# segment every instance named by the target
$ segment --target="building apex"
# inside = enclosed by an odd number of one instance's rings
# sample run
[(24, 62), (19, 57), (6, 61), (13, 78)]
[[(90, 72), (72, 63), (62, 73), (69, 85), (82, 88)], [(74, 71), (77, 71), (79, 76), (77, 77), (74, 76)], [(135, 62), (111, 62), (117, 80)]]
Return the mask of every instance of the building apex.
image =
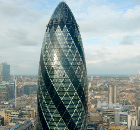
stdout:
[(49, 21), (49, 24), (47, 26), (60, 23), (62, 24), (63, 22), (66, 23), (70, 23), (75, 22), (73, 23), (77, 25), (76, 21), (72, 12), (68, 5), (64, 2), (63, 1), (59, 3), (55, 9)]

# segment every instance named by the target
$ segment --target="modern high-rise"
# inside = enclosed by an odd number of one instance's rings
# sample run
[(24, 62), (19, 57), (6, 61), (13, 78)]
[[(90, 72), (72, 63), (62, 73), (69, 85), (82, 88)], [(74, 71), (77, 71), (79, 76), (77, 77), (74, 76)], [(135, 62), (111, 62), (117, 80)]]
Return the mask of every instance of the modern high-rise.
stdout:
[(109, 85), (108, 88), (108, 103), (117, 103), (117, 90), (116, 85)]
[(75, 19), (73, 14), (68, 6), (65, 2), (60, 2), (54, 11), (47, 26), (42, 46), (40, 57), (39, 69), (38, 76), (39, 77), (38, 82), (38, 119), (39, 117), (38, 123), (39, 129), (48, 130), (86, 130), (87, 120), (87, 73), (84, 53), (82, 41), (78, 25)]
[(8, 65), (5, 61), (4, 63), (0, 63), (0, 80), (5, 81), (9, 81), (10, 79), (10, 65)]

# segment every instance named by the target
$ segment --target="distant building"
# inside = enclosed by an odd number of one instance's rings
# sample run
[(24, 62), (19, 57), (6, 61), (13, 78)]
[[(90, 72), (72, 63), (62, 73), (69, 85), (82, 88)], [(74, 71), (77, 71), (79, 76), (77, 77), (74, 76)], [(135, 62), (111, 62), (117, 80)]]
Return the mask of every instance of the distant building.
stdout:
[(1, 117), (0, 115), (0, 126), (4, 126), (4, 117)]
[(117, 126), (115, 125), (110, 125), (108, 129), (109, 130), (123, 130), (127, 128), (126, 126), (122, 125)]
[(138, 115), (138, 125), (140, 125), (140, 108), (139, 106), (137, 111)]
[(8, 101), (9, 99), (9, 85), (7, 84), (0, 84), (0, 101)]
[(128, 115), (128, 128), (129, 130), (131, 126), (138, 126), (138, 120), (136, 115)]
[(114, 117), (115, 120), (114, 121), (115, 125), (120, 126), (118, 125), (123, 125), (127, 126), (128, 124), (128, 113), (126, 112), (115, 112), (115, 119)]
[(93, 76), (91, 76), (91, 81), (93, 81)]
[(102, 121), (102, 117), (97, 113), (90, 113), (90, 114), (89, 118), (90, 122), (98, 122)]
[(10, 83), (9, 86), (9, 91), (10, 99), (13, 99), (15, 96), (15, 84), (14, 83)]
[(140, 126), (131, 126), (131, 130), (140, 130)]
[(12, 119), (14, 120), (10, 120), (12, 121), (8, 124), (12, 126), (12, 125), (16, 125), (10, 129), (13, 130), (35, 130), (33, 125), (31, 121), (28, 119), (29, 120), (23, 119)]
[(30, 94), (37, 93), (37, 83), (35, 82), (25, 82), (24, 85), (24, 94), (29, 95)]
[(5, 126), (0, 126), (0, 130), (10, 130), (10, 128)]
[(116, 103), (117, 101), (117, 89), (115, 85), (109, 85), (108, 88), (108, 103)]
[(5, 112), (5, 124), (9, 124), (11, 120), (18, 118), (25, 118), (26, 119), (31, 118), (35, 118), (35, 113), (34, 109), (21, 109), (23, 110), (15, 109), (6, 109)]
[(14, 93), (15, 95), (15, 87), (14, 83), (8, 83), (4, 81), (0, 83), (0, 101), (7, 101), (14, 98), (15, 97)]
[(0, 63), (0, 80), (3, 81), (9, 81), (10, 79), (10, 65), (8, 65), (5, 61), (4, 63)]
[(105, 117), (107, 117), (107, 121), (111, 123), (114, 123), (114, 112), (115, 114), (114, 110), (104, 109), (100, 112), (102, 112), (102, 116)]
[(0, 108), (1, 110), (7, 108), (13, 108), (14, 107), (14, 103), (6, 102), (1, 102), (0, 104)]

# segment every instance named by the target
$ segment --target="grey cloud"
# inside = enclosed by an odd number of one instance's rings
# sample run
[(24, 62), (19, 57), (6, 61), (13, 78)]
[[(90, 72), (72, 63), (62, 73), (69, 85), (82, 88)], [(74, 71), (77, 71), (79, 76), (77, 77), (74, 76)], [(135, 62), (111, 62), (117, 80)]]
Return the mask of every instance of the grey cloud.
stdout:
[(34, 40), (29, 39), (21, 40), (16, 39), (17, 43), (21, 44), (19, 45), (28, 46), (36, 46), (38, 43)]
[[(15, 74), (37, 74), (38, 69), (40, 52), (44, 34), (45, 32), (47, 17), (42, 15), (41, 13), (36, 11), (37, 10), (31, 10), (24, 5), (24, 4), (20, 6), (14, 5), (13, 4), (6, 6), (5, 4), (0, 4), (0, 15), (1, 19), (0, 24), (3, 26), (0, 26), (0, 62), (2, 62), (6, 61), (11, 67), (11, 75), (12, 73), (12, 69), (14, 70)], [(1, 5), (4, 7), (6, 8), (1, 8)], [(7, 12), (10, 10), (12, 12)]]
[(133, 36), (134, 41), (140, 42), (140, 35), (135, 35), (137, 36)]
[(25, 14), (24, 13), (24, 18), (23, 16), (21, 20), (23, 20), (25, 22), (30, 22), (30, 23), (34, 22), (34, 23), (40, 20), (41, 19), (41, 15), (36, 12), (30, 11), (32, 10), (27, 10)]
[(108, 66), (102, 65), (103, 66), (92, 64), (87, 64), (87, 73), (90, 74), (106, 74), (104, 75), (109, 74), (136, 74), (134, 75), (138, 74), (137, 71), (137, 67), (134, 67), (132, 64), (131, 68), (129, 65), (129, 67), (127, 66), (125, 67), (121, 66), (119, 67), (115, 66), (117, 67), (112, 66), (111, 67), (109, 63)]
[[(105, 48), (100, 50), (95, 50), (94, 53), (88, 52), (86, 50), (85, 55), (87, 62), (89, 60), (90, 61), (103, 60), (105, 58), (107, 57), (105, 56), (111, 55), (108, 51), (107, 52)], [(102, 50), (104, 51), (101, 51)]]
[[(33, 1), (26, 1), (22, 0), (23, 4), (21, 4), (21, 1), (13, 1), (17, 4), (13, 4), (8, 5), (0, 4), (0, 14), (1, 20), (0, 22), (2, 26), (0, 28), (1, 32), (0, 43), (1, 44), (0, 49), (0, 58), (1, 62), (5, 61), (12, 66), (16, 74), (29, 74), (33, 73), (37, 74), (38, 67), (40, 51), (46, 26), (50, 17), (53, 9), (50, 7), (44, 16), (43, 10), (38, 10), (41, 8), (40, 4), (40, 0)], [(109, 5), (100, 7), (95, 3), (93, 7), (90, 2), (91, 0), (87, 2), (86, 0), (78, 1), (79, 3), (77, 8), (73, 5), (73, 1), (68, 1), (68, 4), (72, 10), (75, 9), (74, 15), (80, 21), (76, 20), (80, 26), (80, 30), (82, 35), (86, 35), (89, 37), (96, 37), (101, 38), (108, 35), (108, 38), (104, 43), (110, 42), (108, 39), (110, 39), (115, 35), (126, 35), (132, 33), (138, 33), (140, 29), (139, 23), (140, 19), (139, 10), (139, 5), (137, 8), (133, 8), (128, 11), (128, 17), (124, 17), (125, 12), (119, 12), (113, 9)], [(95, 63), (87, 63), (87, 69), (89, 74), (92, 72), (108, 74), (109, 73), (130, 73), (135, 71), (134, 64), (140, 65), (138, 61), (140, 57), (135, 57), (129, 59), (129, 58), (121, 60), (116, 58), (110, 54), (109, 55), (108, 49), (100, 48), (95, 46), (94, 53), (90, 48), (89, 51), (91, 52), (86, 52), (86, 61), (95, 61)], [(129, 36), (133, 39), (132, 42), (134, 44), (139, 41), (139, 37)], [(125, 36), (122, 40), (123, 44), (127, 42), (129, 38)], [(48, 4), (44, 4), (43, 8), (47, 8)], [(37, 52), (31, 51), (33, 48)], [(120, 47), (124, 48), (127, 46), (121, 46)], [(88, 10), (89, 7), (92, 10)], [(87, 4), (89, 6), (84, 6)], [(9, 3), (9, 0), (6, 1)], [(136, 67), (136, 69), (140, 67)], [(81, 12), (84, 11), (84, 13)]]
[(134, 56), (120, 59), (121, 58), (114, 58), (113, 60), (113, 58), (109, 60), (103, 60), (99, 63), (106, 66), (110, 66), (116, 68), (116, 69), (121, 68), (125, 69), (125, 68), (129, 67), (133, 67), (132, 68), (136, 65), (140, 66), (140, 62), (139, 58), (140, 60), (140, 55), (136, 55), (138, 56)]
[(28, 34), (27, 35), (27, 31), (21, 28), (13, 28), (12, 30), (12, 28), (8, 30), (7, 35), (8, 36), (9, 36), (13, 39), (18, 39), (22, 40), (26, 39)]
[(139, 56), (128, 58), (121, 59), (121, 60), (116, 58), (111, 60), (102, 60), (101, 62), (97, 63), (87, 63), (87, 68), (88, 74), (137, 74), (137, 69), (140, 69), (139, 66), (140, 68), (140, 54)]
[(140, 13), (139, 15), (140, 7), (140, 6), (136, 6), (132, 8), (134, 9), (129, 9), (125, 11), (120, 12), (118, 11), (113, 10), (110, 6), (95, 6), (91, 5), (93, 6), (89, 6), (87, 12), (86, 10), (87, 15), (82, 14), (77, 14), (77, 18), (78, 16), (83, 18), (83, 15), (84, 15), (84, 20), (78, 22), (80, 26), (81, 32), (82, 33), (90, 37), (91, 36), (98, 36), (100, 37), (104, 35), (110, 35), (124, 33), (136, 32), (138, 33), (140, 29), (139, 23), (140, 19)]
[[(4, 36), (0, 36), (0, 51), (3, 50), (7, 49), (8, 48), (13, 48), (17, 46), (13, 43), (13, 41), (8, 37), (7, 39), (7, 35), (5, 38)], [(5, 57), (7, 55), (6, 53)], [(4, 55), (3, 54), (3, 56), (4, 56)]]
[(140, 60), (140, 55), (137, 56), (129, 58), (126, 58), (122, 60), (121, 61), (122, 64), (132, 64), (132, 65), (136, 64), (140, 65), (140, 61), (139, 58)]
[(140, 28), (138, 20), (139, 22), (140, 20), (140, 16), (134, 17), (135, 18), (128, 20), (130, 19), (122, 18), (111, 18), (111, 19), (109, 22), (110, 17), (106, 16), (108, 17), (108, 19), (100, 18), (94, 19), (93, 21), (89, 20), (79, 21), (79, 23), (81, 30), (84, 34), (88, 34), (90, 36), (98, 36), (112, 34), (132, 32), (138, 32)]
[(35, 39), (31, 38), (32, 37), (29, 37), (28, 31), (22, 28), (16, 28), (14, 29), (9, 29), (7, 32), (7, 37), (11, 39), (12, 42), (13, 40), (13, 43), (16, 43), (20, 45), (27, 46), (33, 46), (37, 45), (37, 41), (36, 43)]
[(132, 36), (127, 36), (123, 37), (123, 40), (118, 44), (125, 45), (133, 45), (133, 40)]
[(9, 17), (17, 16), (21, 15), (24, 11), (24, 9), (18, 6), (14, 5), (9, 5), (1, 4), (0, 7), (0, 13), (4, 15), (11, 16)]
[(127, 35), (125, 36), (124, 36), (122, 40), (119, 44), (124, 45), (132, 45), (136, 42), (140, 42), (140, 35), (130, 36), (131, 35)]
[[(6, 61), (9, 65), (10, 63), (11, 71), (11, 75), (13, 70), (15, 73), (16, 74), (37, 74), (39, 62), (40, 49), (35, 51), (36, 52), (30, 52), (25, 49), (29, 47), (24, 47), (24, 50), (22, 50), (23, 46), (22, 48), (16, 47), (14, 48), (8, 48), (0, 51), (0, 61), (2, 62)], [(34, 46), (33, 49), (35, 48)]]
[[(24, 23), (24, 22), (28, 22), (26, 23), (31, 22), (38, 21), (41, 17), (41, 15), (37, 12), (35, 12), (29, 9), (27, 9), (24, 7), (20, 5), (19, 6), (17, 5), (10, 4), (12, 5), (1, 4), (0, 7), (0, 14), (4, 16), (4, 19), (5, 18), (11, 22), (14, 20), (16, 20), (16, 22), (19, 22), (20, 21)], [(5, 16), (8, 16), (7, 19)]]

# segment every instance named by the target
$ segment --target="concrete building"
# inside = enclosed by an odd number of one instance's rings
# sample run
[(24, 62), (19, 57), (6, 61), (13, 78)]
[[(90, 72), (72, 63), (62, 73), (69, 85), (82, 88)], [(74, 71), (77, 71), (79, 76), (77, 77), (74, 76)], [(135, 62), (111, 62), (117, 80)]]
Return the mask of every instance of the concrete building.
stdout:
[(9, 85), (7, 84), (0, 84), (0, 101), (8, 101), (9, 99), (9, 95), (10, 97), (9, 92)]
[(13, 99), (15, 96), (15, 84), (13, 83), (9, 83), (9, 89), (10, 99)]
[(89, 121), (92, 122), (98, 122), (102, 121), (102, 117), (97, 113), (90, 113), (89, 117)]
[(35, 118), (35, 111), (31, 109), (26, 110), (26, 109), (19, 110), (17, 109), (6, 109), (5, 112), (5, 124), (9, 124), (11, 120), (18, 118), (23, 118), (27, 119), (31, 118)]
[(10, 130), (12, 128), (4, 126), (0, 126), (0, 130)]
[(138, 125), (140, 125), (140, 107), (137, 108), (138, 120)]
[(16, 125), (10, 129), (12, 130), (35, 130), (32, 123), (28, 118), (28, 120), (24, 119), (26, 120), (22, 119), (14, 119), (8, 124), (12, 126), (12, 125)]
[(102, 111), (101, 112), (103, 117), (107, 117), (107, 121), (111, 124), (114, 123), (114, 112), (115, 114), (114, 110), (106, 109), (102, 109)]
[(124, 125), (127, 126), (128, 124), (128, 113), (126, 112), (115, 112), (115, 114), (114, 118), (115, 116), (114, 120), (114, 124), (118, 126), (120, 125)]
[(109, 85), (108, 88), (108, 103), (116, 103), (117, 101), (117, 89), (116, 85)]
[(20, 117), (19, 116), (19, 112), (17, 111), (12, 110), (14, 109), (9, 109), (5, 110), (5, 125), (9, 124), (10, 120), (16, 118)]
[(115, 125), (110, 125), (108, 129), (109, 130), (123, 130), (127, 128), (126, 126), (122, 125), (117, 126)]
[(14, 103), (6, 102), (1, 102), (0, 105), (0, 109), (11, 108), (15, 107), (14, 106)]
[(130, 127), (133, 126), (138, 126), (138, 120), (136, 115), (128, 115), (128, 129), (132, 128)]
[(140, 126), (131, 126), (131, 128), (129, 129), (134, 130), (140, 130)]

